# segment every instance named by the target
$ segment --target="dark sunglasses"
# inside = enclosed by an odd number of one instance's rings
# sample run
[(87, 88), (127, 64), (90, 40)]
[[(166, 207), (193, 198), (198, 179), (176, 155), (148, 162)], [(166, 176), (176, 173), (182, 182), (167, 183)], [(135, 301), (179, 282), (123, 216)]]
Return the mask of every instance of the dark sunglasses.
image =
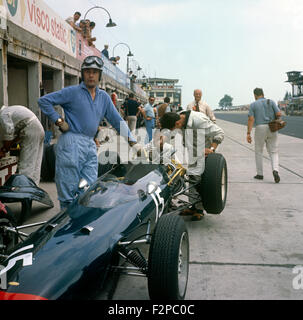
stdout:
[(83, 63), (84, 65), (89, 66), (93, 64), (95, 64), (99, 67), (102, 68), (104, 64), (102, 59), (100, 57), (96, 56), (90, 56), (86, 58), (85, 59)]

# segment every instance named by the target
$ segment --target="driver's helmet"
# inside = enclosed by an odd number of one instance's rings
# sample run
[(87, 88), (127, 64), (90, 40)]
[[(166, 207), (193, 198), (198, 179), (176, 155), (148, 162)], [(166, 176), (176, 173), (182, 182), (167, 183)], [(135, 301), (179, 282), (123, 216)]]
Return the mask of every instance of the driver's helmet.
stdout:
[(100, 79), (101, 81), (101, 77), (103, 69), (104, 63), (102, 59), (100, 57), (96, 56), (89, 56), (84, 59), (84, 60), (81, 67), (82, 78), (83, 80), (83, 70), (86, 69), (96, 69), (100, 71)]

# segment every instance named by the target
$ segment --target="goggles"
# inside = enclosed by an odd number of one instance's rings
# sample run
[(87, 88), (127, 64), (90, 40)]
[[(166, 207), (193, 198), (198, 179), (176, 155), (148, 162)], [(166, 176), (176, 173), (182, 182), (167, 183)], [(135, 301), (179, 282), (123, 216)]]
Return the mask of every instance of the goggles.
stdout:
[(101, 70), (104, 65), (103, 61), (100, 57), (96, 56), (90, 56), (86, 58), (85, 58), (82, 65), (82, 69), (83, 67), (87, 68), (93, 65), (95, 65), (99, 68), (100, 68)]

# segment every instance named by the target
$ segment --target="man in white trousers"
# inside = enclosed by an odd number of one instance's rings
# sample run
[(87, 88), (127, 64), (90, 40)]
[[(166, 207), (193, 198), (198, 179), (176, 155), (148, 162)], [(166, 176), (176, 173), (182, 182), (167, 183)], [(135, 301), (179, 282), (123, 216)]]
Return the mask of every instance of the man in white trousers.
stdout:
[(255, 133), (255, 156), (257, 175), (253, 177), (259, 180), (263, 180), (263, 153), (264, 145), (266, 145), (267, 150), (270, 157), (274, 180), (276, 184), (280, 182), (279, 169), (278, 140), (278, 132), (272, 132), (270, 131), (268, 123), (276, 118), (281, 116), (281, 112), (274, 101), (269, 99), (265, 99), (263, 90), (260, 88), (256, 88), (253, 92), (256, 101), (251, 104), (248, 115), (247, 134), (247, 142), (252, 143), (251, 133), (254, 123), (256, 124)]
[(39, 120), (33, 112), (24, 106), (8, 106), (10, 107), (3, 106), (0, 110), (0, 131), (3, 138), (2, 154), (9, 151), (11, 147), (15, 142), (19, 143), (21, 148), (18, 164), (17, 172), (30, 178), (39, 186), (40, 179), (41, 165), (43, 153), (43, 145), (45, 132)]

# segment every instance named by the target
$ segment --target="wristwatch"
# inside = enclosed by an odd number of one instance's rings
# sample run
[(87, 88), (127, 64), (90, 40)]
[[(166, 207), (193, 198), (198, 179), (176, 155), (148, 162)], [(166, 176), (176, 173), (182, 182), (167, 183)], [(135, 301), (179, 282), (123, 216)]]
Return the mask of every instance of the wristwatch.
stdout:
[(55, 123), (55, 125), (59, 126), (63, 121), (62, 117), (61, 119), (60, 117)]
[(215, 152), (215, 148), (213, 146), (209, 149), (212, 150), (214, 152)]

